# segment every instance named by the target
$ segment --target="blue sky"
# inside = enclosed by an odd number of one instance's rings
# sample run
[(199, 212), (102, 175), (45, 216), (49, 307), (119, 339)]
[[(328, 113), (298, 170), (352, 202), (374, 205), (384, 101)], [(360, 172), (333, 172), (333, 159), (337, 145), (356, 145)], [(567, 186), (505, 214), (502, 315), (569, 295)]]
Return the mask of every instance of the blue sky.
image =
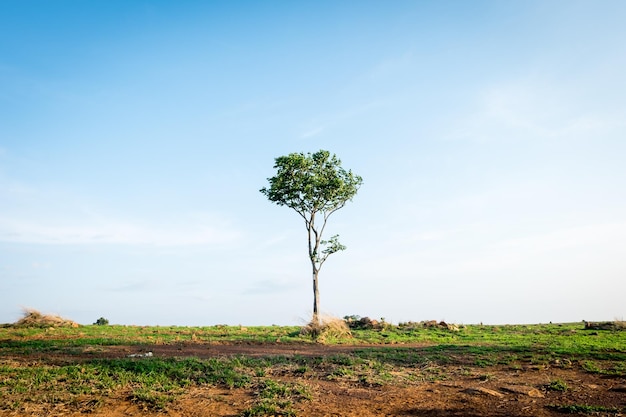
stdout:
[(296, 2), (24, 1), (0, 1), (0, 322), (14, 322), (26, 306), (88, 324), (103, 316), (118, 324), (202, 325), (221, 324), (301, 324), (312, 314), (312, 294), (304, 224), (295, 212), (270, 204), (259, 191), (273, 174), (273, 158), (292, 152), (331, 151), (365, 181), (355, 200), (330, 218), (328, 234), (338, 233), (349, 250), (331, 256), (320, 273), (321, 309), (328, 314), (382, 317), (394, 322), (432, 319), (463, 323), (534, 323), (625, 318), (626, 281), (626, 4), (621, 1), (344, 1)]

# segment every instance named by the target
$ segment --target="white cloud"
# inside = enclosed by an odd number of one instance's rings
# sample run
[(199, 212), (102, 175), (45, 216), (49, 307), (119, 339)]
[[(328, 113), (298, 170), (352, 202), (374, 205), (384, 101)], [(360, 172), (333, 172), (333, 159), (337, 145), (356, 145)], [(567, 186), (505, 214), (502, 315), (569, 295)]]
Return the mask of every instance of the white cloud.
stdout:
[(209, 221), (192, 216), (188, 216), (186, 223), (168, 227), (160, 225), (153, 225), (142, 222), (122, 221), (114, 219), (101, 219), (91, 222), (87, 219), (78, 219), (74, 221), (49, 219), (28, 219), (4, 216), (0, 216), (0, 241), (15, 243), (59, 244), (142, 244), (164, 246), (199, 245), (232, 242), (240, 238), (240, 233), (232, 228), (225, 222), (217, 220)]

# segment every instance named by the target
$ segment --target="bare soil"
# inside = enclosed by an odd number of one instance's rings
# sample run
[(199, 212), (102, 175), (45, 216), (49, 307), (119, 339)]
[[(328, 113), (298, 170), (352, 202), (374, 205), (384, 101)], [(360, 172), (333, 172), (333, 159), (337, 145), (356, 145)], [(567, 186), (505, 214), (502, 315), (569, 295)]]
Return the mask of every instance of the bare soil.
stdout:
[[(545, 365), (513, 369), (502, 366), (461, 368), (456, 364), (441, 367), (442, 380), (430, 382), (371, 384), (353, 381), (333, 380), (314, 373), (295, 378), (291, 375), (272, 375), (272, 379), (306, 385), (312, 394), (312, 399), (295, 403), (294, 410), (297, 416), (467, 416), (554, 416), (563, 415), (553, 406), (584, 405), (605, 408), (586, 415), (602, 415), (621, 416), (626, 408), (626, 381), (622, 378), (615, 378), (586, 372), (578, 367), (567, 368)], [(99, 399), (101, 405), (93, 407), (93, 397), (85, 397), (84, 403), (43, 405), (31, 404), (31, 408), (18, 411), (0, 410), (0, 416), (62, 416), (76, 417), (85, 415), (110, 417), (161, 415), (177, 417), (224, 416), (237, 416), (250, 407), (255, 398), (250, 389), (229, 389), (209, 387), (192, 387), (164, 411), (148, 410), (131, 401), (122, 393)], [(191, 343), (171, 345), (108, 346), (96, 351), (78, 354), (38, 354), (4, 358), (20, 362), (73, 363), (100, 358), (121, 358), (152, 351), (153, 357), (195, 357), (202, 358), (237, 355), (260, 356), (281, 355), (323, 356), (349, 352), (366, 346), (334, 346), (297, 344), (212, 344)], [(548, 383), (557, 379), (565, 382), (569, 388), (565, 391), (555, 391), (547, 388)]]

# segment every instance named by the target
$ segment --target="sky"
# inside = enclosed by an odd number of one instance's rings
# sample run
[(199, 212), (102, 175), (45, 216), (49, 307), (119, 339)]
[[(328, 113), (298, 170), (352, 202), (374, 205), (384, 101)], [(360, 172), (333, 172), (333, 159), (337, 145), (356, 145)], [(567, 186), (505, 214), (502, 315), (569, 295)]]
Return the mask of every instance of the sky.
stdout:
[(321, 311), (332, 316), (360, 315), (394, 322), (437, 320), (467, 324), (545, 323), (624, 319), (626, 310), (626, 3), (620, 0), (578, 1), (382, 1), (250, 2), (246, 1), (8, 0), (0, 1), (0, 323), (15, 322), (28, 307), (90, 325), (102, 316), (117, 325), (296, 325), (306, 323), (312, 312), (313, 295), (304, 221), (290, 208), (273, 205), (259, 191), (274, 173), (274, 158), (294, 152), (329, 150), (364, 181), (356, 197), (328, 220), (327, 236), (338, 234), (347, 250), (330, 256), (320, 273)]

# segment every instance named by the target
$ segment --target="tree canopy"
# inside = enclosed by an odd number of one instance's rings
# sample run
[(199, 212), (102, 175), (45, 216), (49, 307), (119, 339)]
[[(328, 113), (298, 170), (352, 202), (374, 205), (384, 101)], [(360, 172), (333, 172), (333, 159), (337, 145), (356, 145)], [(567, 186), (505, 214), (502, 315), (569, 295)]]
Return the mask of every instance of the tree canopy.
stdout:
[(276, 175), (268, 180), (270, 184), (270, 188), (264, 188), (260, 191), (266, 195), (269, 200), (279, 205), (284, 205), (293, 209), (304, 218), (311, 213), (321, 212), (329, 215), (342, 207), (355, 196), (362, 182), (362, 178), (342, 168), (340, 160), (325, 149), (312, 154), (294, 153), (276, 158), (274, 167), (277, 171)]

